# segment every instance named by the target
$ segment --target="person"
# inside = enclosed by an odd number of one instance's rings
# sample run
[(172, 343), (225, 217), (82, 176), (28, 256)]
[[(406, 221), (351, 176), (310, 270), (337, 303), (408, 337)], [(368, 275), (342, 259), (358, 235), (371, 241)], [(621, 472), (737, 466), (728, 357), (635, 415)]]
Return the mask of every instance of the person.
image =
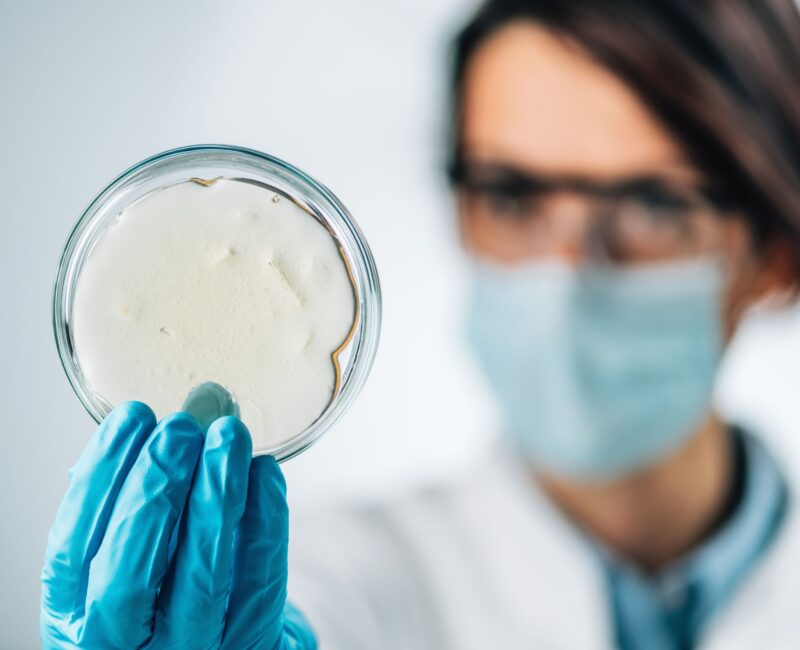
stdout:
[(141, 403), (124, 404), (105, 419), (73, 471), (71, 483), (51, 531), (43, 574), (42, 633), (44, 647), (118, 648), (481, 649), (491, 648), (713, 650), (796, 648), (800, 637), (800, 525), (793, 505), (797, 486), (758, 432), (724, 421), (711, 407), (711, 390), (721, 355), (749, 308), (793, 303), (800, 277), (800, 19), (792, 0), (488, 0), (455, 39), (451, 176), (461, 239), (470, 262), (469, 340), (505, 415), (504, 441), (479, 469), (449, 487), (416, 494), (386, 505), (335, 512), (305, 523), (288, 538), (285, 484), (272, 458), (252, 458), (247, 429), (234, 417), (220, 418), (205, 432), (184, 412), (160, 421)]

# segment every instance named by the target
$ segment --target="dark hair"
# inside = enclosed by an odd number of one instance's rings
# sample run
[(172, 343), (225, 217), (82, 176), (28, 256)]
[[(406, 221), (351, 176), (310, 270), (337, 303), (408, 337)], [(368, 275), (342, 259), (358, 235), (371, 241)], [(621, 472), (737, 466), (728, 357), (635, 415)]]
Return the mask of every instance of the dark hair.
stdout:
[(627, 83), (675, 136), (691, 160), (725, 191), (749, 220), (758, 241), (782, 236), (791, 242), (794, 258), (800, 262), (800, 13), (792, 0), (511, 0), (488, 0), (456, 37), (454, 45), (452, 162), (460, 157), (461, 89), (467, 64), (478, 46), (490, 35), (513, 20), (533, 20), (579, 44), (590, 55)]

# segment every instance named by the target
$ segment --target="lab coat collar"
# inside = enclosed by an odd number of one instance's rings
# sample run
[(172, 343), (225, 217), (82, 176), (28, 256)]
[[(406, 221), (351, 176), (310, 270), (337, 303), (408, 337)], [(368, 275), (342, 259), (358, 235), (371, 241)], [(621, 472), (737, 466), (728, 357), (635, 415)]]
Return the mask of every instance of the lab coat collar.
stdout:
[[(507, 447), (500, 445), (496, 452), (497, 462), (493, 463), (489, 480), (476, 482), (475, 487), (492, 491), (484, 495), (485, 501), (506, 504), (490, 514), (498, 524), (484, 526), (487, 535), (494, 531), (501, 535), (511, 529), (507, 522), (513, 517), (517, 548), (527, 549), (524, 556), (511, 560), (515, 551), (506, 540), (492, 540), (503, 552), (494, 559), (496, 573), (509, 586), (496, 592), (511, 596), (503, 605), (512, 613), (520, 628), (538, 630), (533, 647), (553, 649), (607, 650), (614, 647), (611, 611), (601, 564), (586, 537), (554, 505), (532, 480), (529, 468)], [(700, 639), (699, 650), (797, 650), (800, 636), (800, 522), (794, 497), (798, 488), (792, 472), (782, 471), (788, 482), (789, 500), (782, 525), (766, 554), (739, 587), (726, 606), (712, 618)], [(527, 585), (522, 595), (512, 585)]]

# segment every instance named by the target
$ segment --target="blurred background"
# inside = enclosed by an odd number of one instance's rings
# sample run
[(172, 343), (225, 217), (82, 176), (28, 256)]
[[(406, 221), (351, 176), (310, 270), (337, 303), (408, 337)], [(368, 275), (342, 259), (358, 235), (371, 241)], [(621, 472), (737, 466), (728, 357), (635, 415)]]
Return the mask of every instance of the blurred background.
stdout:
[[(463, 345), (461, 331), (462, 267), (441, 168), (444, 138), (448, 36), (475, 4), (473, 0), (354, 0), (289, 2), (142, 1), (132, 4), (76, 0), (72, 2), (0, 2), (0, 186), (3, 205), (0, 220), (0, 402), (4, 422), (0, 458), (0, 648), (38, 648), (39, 576), (48, 527), (67, 483), (67, 472), (95, 427), (68, 384), (58, 360), (51, 327), (51, 288), (63, 242), (89, 200), (116, 174), (148, 155), (176, 146), (205, 142), (240, 144), (282, 157), (326, 183), (349, 207), (373, 248), (384, 289), (384, 326), (374, 372), (358, 401), (336, 428), (311, 451), (285, 464), (292, 508), (298, 510), (350, 499), (381, 499), (430, 481), (445, 481), (479, 463), (496, 427), (496, 415)], [(789, 460), (800, 455), (800, 310), (754, 316), (742, 331), (727, 360), (718, 390), (721, 409), (765, 432)]]

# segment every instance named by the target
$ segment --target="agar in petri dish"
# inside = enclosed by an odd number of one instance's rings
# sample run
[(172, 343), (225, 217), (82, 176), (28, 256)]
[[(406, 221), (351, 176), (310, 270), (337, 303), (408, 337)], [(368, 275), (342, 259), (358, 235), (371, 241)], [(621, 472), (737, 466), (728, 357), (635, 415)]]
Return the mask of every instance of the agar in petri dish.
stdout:
[[(381, 295), (369, 248), (347, 212), (326, 189), (284, 162), (250, 150), (208, 145), (166, 152), (126, 172), (90, 205), (67, 244), (56, 284), (55, 313), (56, 337), (67, 374), (90, 412), (99, 420), (115, 404), (134, 398), (150, 405), (159, 418), (178, 409), (206, 408), (200, 397), (203, 387), (211, 386), (216, 399), (230, 401), (226, 411), (240, 415), (252, 434), (254, 453), (272, 453), (281, 461), (308, 447), (339, 417), (364, 381), (375, 354)], [(144, 174), (147, 183), (129, 181), (167, 156), (178, 162)], [(242, 175), (241, 162), (257, 167)], [(207, 172), (187, 177), (179, 172)], [(269, 167), (277, 163), (283, 176)]]

